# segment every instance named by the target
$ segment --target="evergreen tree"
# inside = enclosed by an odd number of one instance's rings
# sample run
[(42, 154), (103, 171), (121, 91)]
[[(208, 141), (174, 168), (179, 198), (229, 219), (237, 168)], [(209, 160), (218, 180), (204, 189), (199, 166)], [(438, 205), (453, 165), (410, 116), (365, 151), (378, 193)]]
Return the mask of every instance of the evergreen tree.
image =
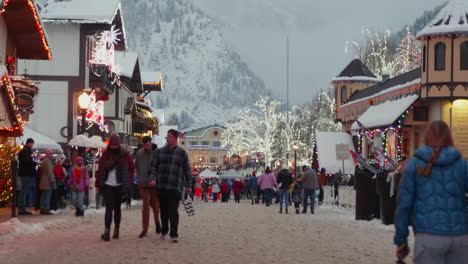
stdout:
[(396, 73), (401, 74), (409, 71), (421, 66), (422, 60), (421, 47), (415, 37), (407, 26), (407, 33), (405, 38), (403, 38), (397, 51), (396, 60)]

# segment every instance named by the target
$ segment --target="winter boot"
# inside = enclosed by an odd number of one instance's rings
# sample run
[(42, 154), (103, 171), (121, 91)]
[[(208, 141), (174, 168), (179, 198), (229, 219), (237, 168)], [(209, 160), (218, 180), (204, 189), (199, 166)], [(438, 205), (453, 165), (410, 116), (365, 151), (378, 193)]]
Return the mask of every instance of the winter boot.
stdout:
[(110, 229), (108, 228), (106, 228), (104, 234), (101, 235), (101, 239), (105, 241), (110, 241)]
[(279, 213), (280, 214), (282, 214), (282, 210), (283, 212), (282, 208), (280, 208)]
[(288, 209), (285, 209), (285, 214), (288, 214)]
[(300, 213), (299, 208), (296, 208), (296, 214), (299, 214)]
[(77, 216), (79, 217), (84, 216), (84, 210), (78, 210), (78, 212)]
[(79, 209), (77, 208), (76, 207), (75, 214), (73, 215), (78, 216)]
[(113, 237), (111, 238), (115, 239), (119, 239), (119, 227), (115, 227), (114, 230)]

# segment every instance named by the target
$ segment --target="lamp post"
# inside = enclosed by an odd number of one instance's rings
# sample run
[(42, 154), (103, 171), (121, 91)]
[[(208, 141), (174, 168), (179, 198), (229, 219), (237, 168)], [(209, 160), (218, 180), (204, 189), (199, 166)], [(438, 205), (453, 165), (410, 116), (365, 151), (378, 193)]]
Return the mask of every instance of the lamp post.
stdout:
[(300, 147), (296, 144), (293, 145), (294, 153), (294, 167), (295, 177), (297, 177), (297, 151), (299, 148)]
[(200, 164), (200, 168), (202, 168), (202, 163), (203, 159), (201, 156), (199, 159)]
[(82, 116), (82, 122), (81, 133), (84, 134), (86, 130), (86, 116), (87, 112), (90, 102), (90, 97), (87, 91), (83, 91), (81, 95), (79, 96), (78, 101), (79, 106), (81, 111), (80, 113)]

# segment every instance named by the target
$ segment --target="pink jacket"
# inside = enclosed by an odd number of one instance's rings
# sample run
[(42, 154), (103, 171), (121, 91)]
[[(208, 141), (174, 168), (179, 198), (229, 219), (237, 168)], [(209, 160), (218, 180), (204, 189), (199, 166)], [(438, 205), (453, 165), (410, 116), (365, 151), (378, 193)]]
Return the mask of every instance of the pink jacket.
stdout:
[(269, 189), (273, 189), (277, 184), (276, 178), (274, 173), (263, 173), (258, 179), (257, 181), (259, 186), (260, 186), (261, 190)]
[[(86, 190), (89, 186), (89, 175), (88, 171), (86, 167), (82, 167), (84, 168), (81, 171), (81, 176), (79, 182), (79, 191), (86, 191)], [(69, 187), (76, 182), (75, 177), (75, 166), (72, 166), (69, 173), (70, 177), (69, 177), (67, 186)]]

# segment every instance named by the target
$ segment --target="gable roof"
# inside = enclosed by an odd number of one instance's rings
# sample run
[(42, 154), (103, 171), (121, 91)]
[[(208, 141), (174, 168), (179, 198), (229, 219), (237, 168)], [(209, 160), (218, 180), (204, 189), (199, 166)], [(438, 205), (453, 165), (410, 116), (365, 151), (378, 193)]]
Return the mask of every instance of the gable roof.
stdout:
[[(215, 122), (216, 123), (207, 124), (189, 128), (187, 128), (181, 131), (181, 132), (185, 134), (189, 134), (192, 133), (192, 135), (186, 136), (187, 137), (199, 137), (203, 135), (206, 130), (213, 128), (219, 128), (226, 129), (225, 125), (224, 124)], [(191, 132), (197, 132), (199, 133), (193, 133)]]
[(38, 13), (36, 5), (33, 0), (6, 0), (1, 2), (4, 6), (0, 6), (0, 15), (4, 18), (8, 31), (14, 41), (17, 52), (17, 57), (21, 59), (28, 59), (51, 60), (52, 58), (45, 31)]
[(359, 80), (360, 77), (363, 81), (377, 81), (379, 80), (369, 69), (361, 60), (357, 59), (353, 59), (336, 78), (333, 79), (333, 81), (342, 81), (353, 80), (350, 78), (354, 78), (355, 80)]
[(421, 67), (413, 70), (394, 77), (378, 83), (365, 89), (356, 92), (352, 94), (348, 101), (339, 108), (341, 108), (366, 100), (368, 100), (378, 96), (384, 95), (391, 92), (409, 87), (420, 84), (421, 72)]
[(18, 112), (19, 111), (14, 102), (14, 92), (5, 66), (1, 64), (0, 69), (0, 103), (0, 112), (4, 112), (3, 116), (8, 118), (0, 119), (0, 136), (5, 137), (18, 137), (23, 135), (24, 131), (24, 125), (20, 115)]
[(53, 0), (49, 0), (43, 7), (41, 11), (41, 15), (43, 18), (44, 22), (51, 23), (91, 24), (114, 25), (122, 32), (120, 36), (121, 40), (116, 46), (117, 50), (126, 50), (126, 36), (121, 4), (120, 0), (65, 0), (61, 1)]
[(468, 1), (464, 0), (451, 0), (437, 15), (431, 22), (415, 36), (419, 39), (425, 37), (432, 36), (450, 34), (464, 34), (468, 33)]
[(45, 22), (70, 23), (109, 24), (111, 25), (118, 12), (121, 9), (120, 0), (70, 0), (62, 1), (50, 0), (45, 4), (41, 14)]

